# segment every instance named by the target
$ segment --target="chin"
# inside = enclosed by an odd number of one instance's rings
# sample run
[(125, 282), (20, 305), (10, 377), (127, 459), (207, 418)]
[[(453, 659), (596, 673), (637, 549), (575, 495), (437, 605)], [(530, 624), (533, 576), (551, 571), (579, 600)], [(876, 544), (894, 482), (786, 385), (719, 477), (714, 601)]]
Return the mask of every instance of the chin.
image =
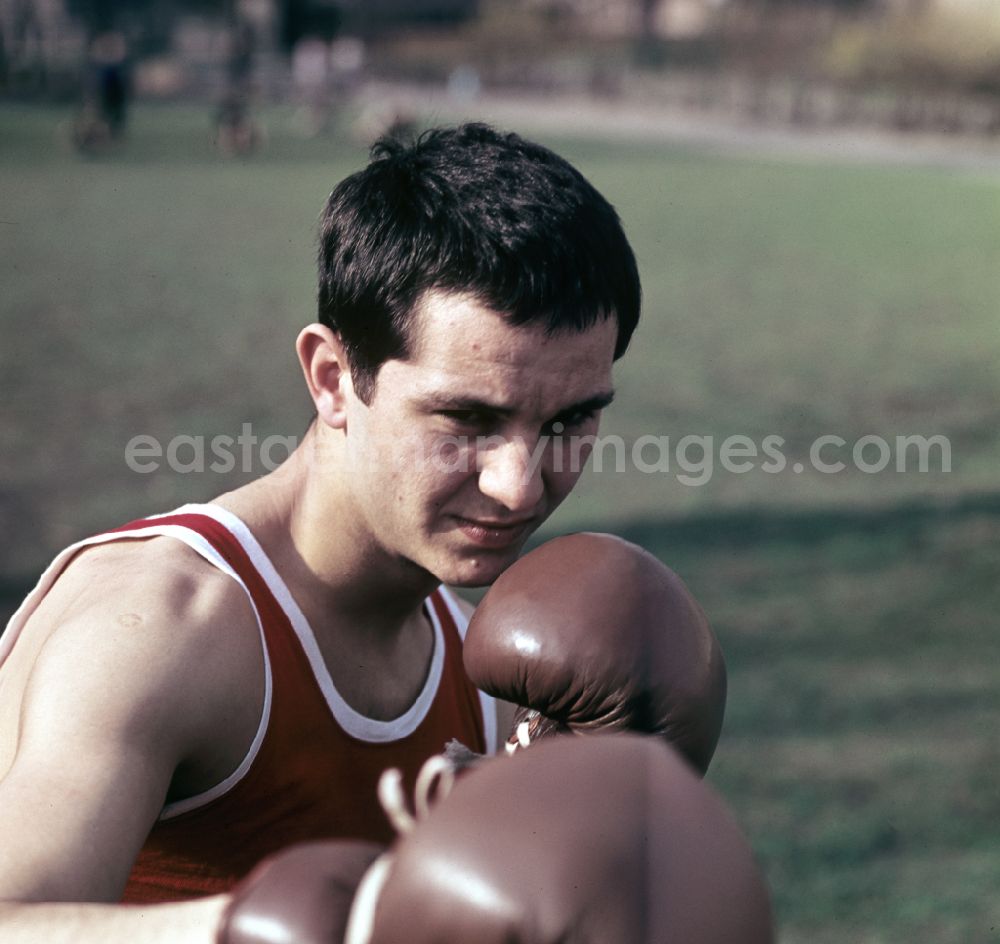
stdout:
[(500, 575), (501, 570), (488, 576), (483, 575), (475, 577), (450, 579), (441, 581), (449, 586), (457, 588), (471, 589), (487, 587), (491, 586)]
[(435, 574), (442, 582), (455, 587), (471, 588), (489, 586), (520, 556), (521, 546), (516, 548), (508, 549), (502, 554), (487, 554), (479, 553), (475, 556), (456, 561), (442, 562), (443, 566)]

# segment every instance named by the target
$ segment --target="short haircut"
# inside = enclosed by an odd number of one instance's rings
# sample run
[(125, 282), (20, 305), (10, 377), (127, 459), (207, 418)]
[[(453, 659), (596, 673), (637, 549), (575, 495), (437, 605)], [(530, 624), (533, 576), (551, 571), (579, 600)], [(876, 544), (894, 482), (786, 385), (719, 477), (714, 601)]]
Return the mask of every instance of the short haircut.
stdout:
[(424, 293), (434, 289), (469, 294), (516, 325), (542, 324), (551, 334), (566, 329), (581, 331), (611, 316), (618, 324), (615, 359), (624, 354), (639, 317), (641, 290), (635, 258), (615, 210), (571, 164), (545, 147), (479, 122), (432, 130), (407, 143), (391, 137), (376, 141), (367, 167), (343, 180), (330, 194), (320, 222), (318, 320), (341, 336), (357, 393), (366, 404), (372, 400), (378, 370), (386, 360), (407, 358), (412, 340), (411, 319)]

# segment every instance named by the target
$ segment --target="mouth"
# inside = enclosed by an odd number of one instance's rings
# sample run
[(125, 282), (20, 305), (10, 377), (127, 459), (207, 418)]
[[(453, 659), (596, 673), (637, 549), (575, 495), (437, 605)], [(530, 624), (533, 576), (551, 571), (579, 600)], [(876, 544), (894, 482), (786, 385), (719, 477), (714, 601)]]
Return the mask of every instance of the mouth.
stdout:
[(470, 519), (456, 516), (459, 531), (471, 542), (480, 547), (492, 549), (503, 549), (516, 544), (526, 537), (534, 527), (535, 519), (531, 518), (514, 521), (495, 521)]

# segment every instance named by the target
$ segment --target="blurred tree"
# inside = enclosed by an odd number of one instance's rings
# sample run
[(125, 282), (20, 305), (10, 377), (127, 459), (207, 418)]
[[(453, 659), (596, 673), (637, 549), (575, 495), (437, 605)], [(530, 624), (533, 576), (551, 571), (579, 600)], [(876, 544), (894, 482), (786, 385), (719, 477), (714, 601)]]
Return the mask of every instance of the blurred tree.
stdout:
[(315, 37), (328, 42), (334, 38), (340, 31), (343, 21), (342, 7), (340, 3), (321, 0), (282, 0), (281, 5), (281, 42), (286, 51), (291, 51), (303, 37)]
[[(289, 51), (302, 36), (314, 36), (330, 41), (343, 30), (356, 35), (370, 35), (393, 30), (403, 26), (456, 24), (473, 18), (479, 11), (479, 0), (273, 0), (280, 27), (280, 43)], [(143, 52), (167, 47), (176, 19), (183, 14), (198, 13), (210, 18), (233, 21), (239, 0), (64, 0), (67, 13), (79, 22), (91, 38), (105, 31), (117, 29), (126, 30), (132, 42), (141, 44)]]
[(473, 18), (479, 13), (479, 0), (279, 0), (282, 17), (282, 43), (290, 51), (299, 39), (310, 35), (330, 42), (340, 31), (367, 37), (405, 27), (455, 25)]
[(184, 14), (197, 13), (213, 18), (226, 18), (234, 0), (64, 0), (67, 13), (81, 24), (89, 38), (111, 30), (121, 30), (126, 33), (135, 52), (150, 53), (164, 50), (169, 47), (174, 27), (178, 18)]

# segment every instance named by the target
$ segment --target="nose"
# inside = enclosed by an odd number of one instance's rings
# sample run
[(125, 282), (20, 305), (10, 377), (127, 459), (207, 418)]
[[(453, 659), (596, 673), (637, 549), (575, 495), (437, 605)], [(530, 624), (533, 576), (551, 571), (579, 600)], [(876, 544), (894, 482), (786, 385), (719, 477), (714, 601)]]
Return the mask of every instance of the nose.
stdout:
[(478, 452), (478, 483), (480, 492), (512, 512), (524, 512), (536, 509), (544, 493), (541, 447), (537, 442), (532, 449), (521, 436), (500, 441), (494, 440)]

